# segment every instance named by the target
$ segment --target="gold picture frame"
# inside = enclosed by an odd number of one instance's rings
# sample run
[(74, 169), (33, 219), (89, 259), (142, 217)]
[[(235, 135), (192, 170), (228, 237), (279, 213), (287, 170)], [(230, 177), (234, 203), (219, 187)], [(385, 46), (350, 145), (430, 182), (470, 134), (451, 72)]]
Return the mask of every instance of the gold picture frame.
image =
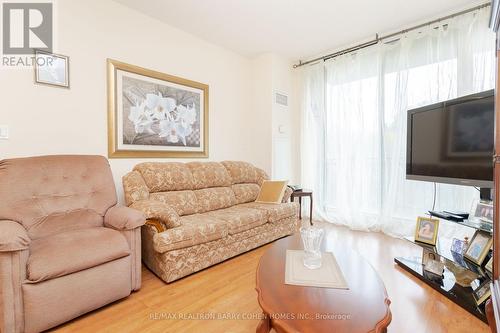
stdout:
[(429, 244), (434, 246), (436, 243), (439, 225), (439, 219), (436, 219), (424, 217), (418, 217), (416, 226), (414, 239), (418, 242)]
[(423, 247), (422, 250), (423, 250), (422, 255), (422, 266), (425, 266), (429, 261), (433, 260), (437, 260), (439, 261), (441, 257), (437, 252), (437, 250), (435, 247), (429, 248), (431, 247)]
[[(207, 158), (209, 154), (209, 86), (205, 84), (133, 65), (107, 58), (108, 137), (108, 158)], [(188, 96), (192, 104), (182, 104), (173, 96), (167, 95), (171, 93), (178, 96)], [(154, 109), (150, 109), (149, 97), (156, 100), (158, 104)], [(124, 88), (128, 82), (133, 82), (127, 86), (129, 90), (124, 93)], [(137, 138), (144, 141), (137, 143), (133, 141)], [(186, 118), (180, 119), (181, 114), (187, 114)], [(130, 114), (125, 115), (127, 107)], [(131, 131), (132, 135), (126, 136)], [(129, 141), (124, 140), (131, 137)], [(136, 114), (140, 115), (134, 118)]]
[(464, 253), (464, 257), (470, 261), (478, 265), (481, 265), (489, 252), (493, 242), (493, 239), (489, 233), (483, 231), (477, 230), (469, 243), (467, 248)]
[(34, 81), (36, 84), (69, 89), (70, 87), (69, 57), (64, 55), (38, 50), (34, 50)]

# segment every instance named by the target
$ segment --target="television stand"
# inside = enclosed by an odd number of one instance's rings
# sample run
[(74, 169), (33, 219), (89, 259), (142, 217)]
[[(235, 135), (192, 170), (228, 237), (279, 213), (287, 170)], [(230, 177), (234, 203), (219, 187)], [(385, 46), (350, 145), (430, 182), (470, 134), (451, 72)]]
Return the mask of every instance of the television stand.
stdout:
[(469, 218), (470, 219), (457, 220), (456, 218), (450, 217), (445, 216), (447, 215), (440, 214), (440, 212), (429, 211), (429, 215), (432, 217), (435, 217), (449, 221), (449, 222), (458, 224), (475, 229), (484, 231), (490, 233), (492, 233), (493, 229), (493, 225), (490, 223), (485, 222), (479, 219)]
[[(485, 302), (477, 306), (473, 296), (474, 289), (484, 282), (491, 279), (491, 273), (487, 271), (479, 265), (466, 260), (462, 255), (452, 252), (451, 249), (452, 239), (442, 237), (438, 237), (436, 246), (429, 245), (415, 241), (412, 237), (405, 237), (406, 240), (422, 248), (422, 254), (418, 256), (404, 258), (400, 257), (394, 258), (395, 263), (403, 269), (419, 279), (487, 324), (485, 309)], [(424, 249), (428, 251), (433, 252), (443, 259), (445, 266), (443, 276), (438, 276), (424, 270), (422, 259)], [(471, 275), (475, 277), (474, 281), (468, 285), (462, 281), (463, 286), (457, 282), (466, 280), (465, 276)], [(456, 221), (450, 221), (476, 229), (481, 229), (473, 225), (468, 225), (469, 221), (465, 220), (460, 222)], [(487, 257), (484, 262), (488, 261)]]

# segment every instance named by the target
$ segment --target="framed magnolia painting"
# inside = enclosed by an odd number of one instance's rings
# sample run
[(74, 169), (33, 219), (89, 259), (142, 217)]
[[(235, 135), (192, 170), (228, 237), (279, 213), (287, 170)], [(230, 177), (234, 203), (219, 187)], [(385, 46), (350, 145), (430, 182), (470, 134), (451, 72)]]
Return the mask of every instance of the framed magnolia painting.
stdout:
[(108, 87), (108, 154), (109, 158), (180, 157), (208, 157), (208, 85), (109, 59), (107, 63)]

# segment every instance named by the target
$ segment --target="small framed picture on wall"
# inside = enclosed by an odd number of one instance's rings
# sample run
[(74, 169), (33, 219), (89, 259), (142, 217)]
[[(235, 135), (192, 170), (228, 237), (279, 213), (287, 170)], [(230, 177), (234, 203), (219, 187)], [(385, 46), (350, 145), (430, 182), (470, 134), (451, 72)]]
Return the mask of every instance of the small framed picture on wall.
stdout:
[(432, 245), (436, 245), (439, 223), (439, 219), (436, 219), (424, 217), (418, 217), (416, 226), (415, 235), (415, 241), (416, 241)]
[(69, 80), (69, 57), (62, 55), (50, 53), (38, 50), (35, 50), (35, 83), (40, 84), (58, 87), (69, 88), (70, 85)]

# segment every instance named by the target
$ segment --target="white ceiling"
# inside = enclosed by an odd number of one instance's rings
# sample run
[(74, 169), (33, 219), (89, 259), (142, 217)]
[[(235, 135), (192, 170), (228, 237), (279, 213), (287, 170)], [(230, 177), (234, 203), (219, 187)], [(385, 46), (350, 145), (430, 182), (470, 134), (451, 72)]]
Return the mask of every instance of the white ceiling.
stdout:
[(374, 37), (376, 32), (385, 32), (402, 28), (476, 5), (487, 1), (457, 0), (297, 0), (115, 0), (118, 2), (201, 38), (247, 56), (253, 56), (268, 52), (274, 52), (294, 60), (307, 58), (322, 52)]

